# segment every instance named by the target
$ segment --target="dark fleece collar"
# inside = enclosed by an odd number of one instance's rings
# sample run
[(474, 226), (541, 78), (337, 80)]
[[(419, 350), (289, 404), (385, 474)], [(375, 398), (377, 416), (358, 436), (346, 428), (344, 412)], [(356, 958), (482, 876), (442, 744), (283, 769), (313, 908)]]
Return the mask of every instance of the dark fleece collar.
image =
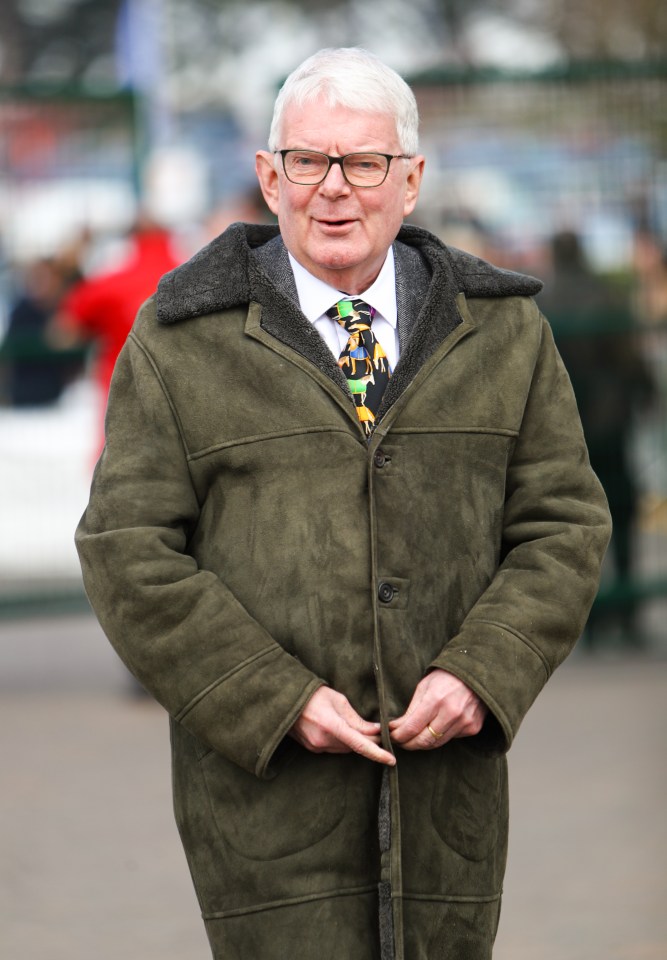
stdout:
[[(160, 323), (168, 324), (246, 304), (257, 298), (257, 273), (250, 265), (250, 251), (280, 234), (277, 226), (254, 225), (235, 223), (186, 262), (163, 277), (157, 290), (157, 315)], [(433, 272), (433, 279), (437, 282), (438, 275), (442, 274), (440, 281), (450, 294), (464, 293), (466, 297), (534, 296), (543, 285), (535, 278), (495, 267), (478, 257), (444, 245), (432, 234), (418, 227), (403, 225), (396, 240), (419, 251)]]
[[(298, 307), (295, 285), (284, 245), (278, 240), (279, 228), (235, 223), (188, 262), (162, 277), (157, 292), (157, 314), (159, 323), (170, 324), (235, 307), (246, 307), (251, 300), (262, 305), (261, 326), (271, 335), (306, 358), (348, 395), (350, 403), (354, 402), (347, 383), (331, 351)], [(475, 256), (445, 246), (433, 235), (415, 226), (403, 226), (394, 245), (401, 353), (377, 413), (378, 422), (407, 388), (433, 353), (462, 321), (455, 299), (460, 292), (469, 297), (531, 296), (541, 290), (540, 280), (496, 268)]]

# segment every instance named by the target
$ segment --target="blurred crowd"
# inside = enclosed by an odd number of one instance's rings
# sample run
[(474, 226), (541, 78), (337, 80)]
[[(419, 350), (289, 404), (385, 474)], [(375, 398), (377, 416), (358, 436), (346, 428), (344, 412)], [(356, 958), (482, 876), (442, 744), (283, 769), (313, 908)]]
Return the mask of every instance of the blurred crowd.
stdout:
[[(661, 373), (648, 348), (650, 342), (640, 331), (649, 321), (641, 304), (648, 293), (642, 276), (637, 274), (636, 287), (625, 287), (595, 273), (588, 262), (580, 237), (573, 231), (563, 231), (552, 238), (545, 287), (538, 298), (541, 308), (550, 319), (558, 347), (571, 379), (578, 404), (591, 462), (606, 491), (614, 526), (608, 558), (612, 565), (616, 582), (625, 586), (622, 600), (610, 612), (621, 627), (626, 642), (637, 644), (641, 640), (637, 596), (626, 585), (634, 584), (639, 561), (636, 531), (641, 503), (642, 486), (635, 442), (659, 405), (659, 385)], [(596, 642), (605, 616), (598, 605), (592, 612), (588, 622), (587, 639), (591, 644)], [(667, 292), (667, 272), (662, 254), (663, 287)], [(652, 317), (649, 324), (660, 323), (660, 318)], [(642, 234), (641, 245), (648, 239)]]
[[(177, 266), (198, 247), (214, 237), (234, 221), (267, 222), (269, 214), (258, 191), (253, 190), (236, 197), (217, 208), (194, 238), (187, 241), (141, 211), (127, 233), (117, 244), (105, 244), (107, 252), (100, 257), (101, 239), (87, 229), (56, 253), (15, 267), (9, 284), (15, 291), (9, 309), (6, 331), (0, 345), (0, 407), (31, 408), (53, 405), (73, 381), (85, 375), (94, 379), (102, 417), (115, 362), (141, 305), (154, 291), (161, 276)], [(103, 425), (100, 419), (100, 443)]]
[[(667, 432), (664, 425), (667, 400), (667, 250), (656, 234), (642, 225), (635, 231), (633, 257), (627, 271), (606, 277), (591, 267), (582, 238), (575, 230), (559, 231), (534, 258), (534, 271), (546, 282), (537, 302), (549, 320), (575, 390), (592, 463), (606, 490), (614, 522), (614, 533), (608, 559), (609, 575), (613, 588), (592, 613), (586, 637), (593, 646), (612, 624), (625, 644), (641, 644), (643, 632), (638, 619), (642, 594), (641, 580), (652, 573), (644, 568), (638, 528), (667, 532)], [(232, 199), (216, 210), (188, 243), (145, 215), (139, 215), (121, 246), (102, 259), (90, 257), (100, 240), (87, 231), (56, 254), (20, 266), (13, 273), (14, 296), (0, 350), (0, 407), (19, 409), (47, 408), (56, 404), (71, 384), (84, 377), (95, 382), (99, 412), (95, 459), (103, 442), (103, 412), (114, 364), (138, 310), (164, 274), (235, 221), (272, 222), (260, 194), (252, 190)], [(441, 237), (505, 267), (525, 269), (527, 264), (513, 262), (501, 244), (473, 222), (445, 225)]]

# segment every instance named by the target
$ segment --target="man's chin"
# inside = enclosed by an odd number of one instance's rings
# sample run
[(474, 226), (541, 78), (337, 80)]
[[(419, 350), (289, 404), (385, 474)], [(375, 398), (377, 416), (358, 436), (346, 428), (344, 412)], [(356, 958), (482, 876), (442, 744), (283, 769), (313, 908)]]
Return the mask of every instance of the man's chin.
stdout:
[(382, 265), (375, 266), (362, 259), (351, 257), (348, 250), (337, 255), (332, 251), (329, 256), (320, 255), (316, 260), (312, 260), (310, 266), (305, 266), (312, 274), (340, 291), (351, 294), (358, 294), (369, 287), (378, 275)]

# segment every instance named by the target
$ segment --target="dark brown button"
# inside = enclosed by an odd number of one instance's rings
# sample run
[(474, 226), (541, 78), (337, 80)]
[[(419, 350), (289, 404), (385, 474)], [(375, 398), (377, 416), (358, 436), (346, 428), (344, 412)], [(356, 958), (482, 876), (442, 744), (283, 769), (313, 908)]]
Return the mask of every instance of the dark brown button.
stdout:
[(390, 584), (386, 582), (382, 582), (379, 586), (378, 591), (378, 595), (381, 602), (386, 603), (390, 603), (394, 596), (394, 587)]

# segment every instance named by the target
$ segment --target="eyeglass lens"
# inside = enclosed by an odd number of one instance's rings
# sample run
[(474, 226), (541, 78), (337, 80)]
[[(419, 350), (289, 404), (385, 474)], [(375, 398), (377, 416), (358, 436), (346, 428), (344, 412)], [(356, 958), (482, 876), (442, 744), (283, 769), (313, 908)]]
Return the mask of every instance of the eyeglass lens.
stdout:
[[(386, 176), (388, 168), (388, 159), (383, 155), (371, 153), (353, 153), (345, 156), (342, 161), (343, 170), (346, 178), (352, 185), (365, 186), (379, 185)], [(307, 151), (289, 151), (284, 156), (284, 164), (287, 177), (294, 182), (306, 184), (314, 184), (324, 180), (329, 168), (329, 158), (323, 154)]]

